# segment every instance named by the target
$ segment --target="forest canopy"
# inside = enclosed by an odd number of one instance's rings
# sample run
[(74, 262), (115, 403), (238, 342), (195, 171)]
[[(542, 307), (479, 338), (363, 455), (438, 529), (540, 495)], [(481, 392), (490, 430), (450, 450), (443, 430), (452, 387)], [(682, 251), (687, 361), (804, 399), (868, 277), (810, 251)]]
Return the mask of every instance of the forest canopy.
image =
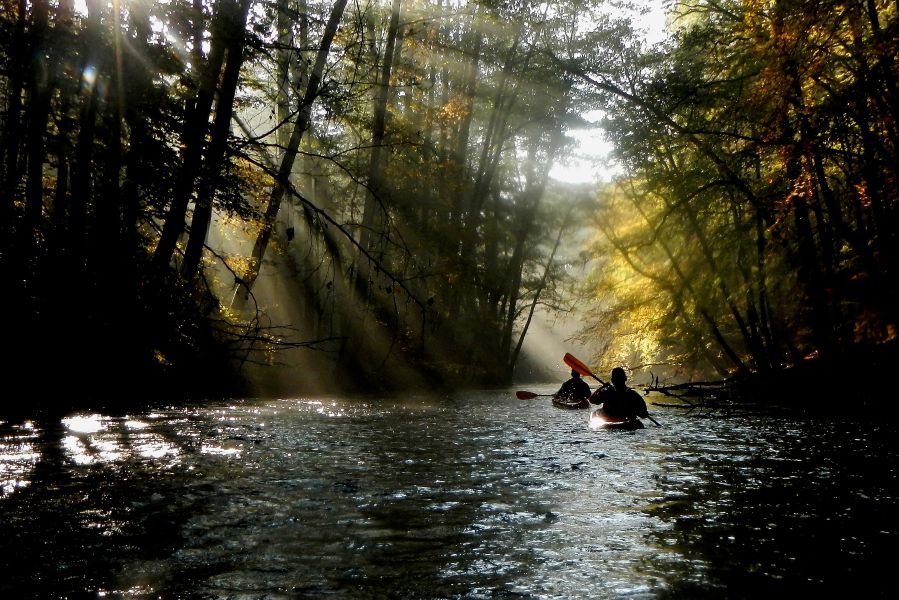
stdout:
[(603, 262), (589, 285), (596, 302), (587, 335), (614, 332), (605, 360), (636, 365), (680, 365), (682, 373), (726, 376), (775, 373), (806, 364), (870, 372), (894, 359), (897, 330), (897, 175), (899, 130), (897, 84), (897, 2), (754, 2), (679, 2), (672, 16), (671, 44), (644, 54), (616, 80), (597, 77), (596, 86), (608, 94), (608, 129), (629, 175), (601, 192), (593, 254)]
[[(56, 375), (33, 383), (46, 396), (115, 396), (123, 384), (148, 396), (174, 390), (193, 397), (258, 392), (244, 386), (246, 373), (294, 373), (283, 385), (316, 390), (339, 384), (365, 388), (510, 383), (534, 314), (588, 306), (581, 336), (596, 348), (594, 365), (663, 366), (673, 373), (733, 375), (782, 371), (812, 358), (828, 360), (892, 347), (896, 325), (897, 6), (896, 2), (695, 1), (671, 3), (671, 39), (650, 48), (635, 34), (618, 2), (579, 0), (548, 2), (228, 0), (0, 1), (0, 262), (10, 284), (4, 300), (17, 371), (35, 365)], [(622, 174), (610, 184), (571, 187), (551, 178), (552, 167), (575, 150), (569, 132), (600, 110)], [(589, 279), (574, 282), (572, 263), (597, 265)], [(579, 246), (583, 226), (595, 228), (594, 244)]]

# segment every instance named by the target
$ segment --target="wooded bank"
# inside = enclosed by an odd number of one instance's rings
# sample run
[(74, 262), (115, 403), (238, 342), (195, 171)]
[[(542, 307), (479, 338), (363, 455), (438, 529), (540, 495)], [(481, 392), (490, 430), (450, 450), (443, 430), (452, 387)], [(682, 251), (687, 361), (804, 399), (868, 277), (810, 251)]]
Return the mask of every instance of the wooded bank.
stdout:
[[(312, 366), (299, 371), (295, 385), (342, 384), (366, 389), (510, 382), (535, 310), (568, 310), (576, 282), (588, 312), (582, 335), (596, 345), (595, 365), (663, 365), (674, 376), (776, 374), (819, 357), (829, 364), (889, 347), (896, 338), (897, 126), (897, 6), (895, 2), (692, 2), (677, 5), (667, 46), (647, 49), (622, 21), (602, 17), (605, 2), (508, 3), (400, 0), (378, 4), (297, 0), (87, 1), (83, 13), (70, 1), (2, 0), (0, 22), (0, 263), (8, 283), (3, 302), (14, 374), (35, 366), (34, 393), (66, 404), (71, 397), (116, 396), (125, 388), (149, 397), (174, 390), (191, 397), (252, 393), (243, 374), (302, 353)], [(600, 190), (561, 185), (550, 177), (553, 165), (572, 150), (570, 132), (590, 110), (601, 110), (625, 174)], [(595, 243), (583, 249), (574, 233), (587, 224), (596, 230)], [(592, 277), (573, 282), (578, 263), (597, 266)]]

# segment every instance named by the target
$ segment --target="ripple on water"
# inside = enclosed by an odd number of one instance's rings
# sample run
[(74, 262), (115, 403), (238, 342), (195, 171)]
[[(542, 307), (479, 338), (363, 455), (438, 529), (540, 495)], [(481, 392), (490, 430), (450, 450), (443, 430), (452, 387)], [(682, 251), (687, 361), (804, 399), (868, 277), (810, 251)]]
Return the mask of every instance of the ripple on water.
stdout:
[(837, 589), (848, 573), (873, 596), (895, 586), (876, 574), (889, 568), (883, 550), (896, 544), (897, 472), (894, 427), (867, 431), (853, 424), (741, 419), (692, 419), (674, 411), (655, 410), (664, 427), (631, 432), (589, 431), (585, 414), (517, 401), (512, 393), (484, 392), (443, 399), (293, 399), (237, 402), (124, 416), (75, 415), (58, 429), (3, 424), (0, 440), (0, 538), (21, 540), (14, 552), (5, 551), (0, 593), (27, 587), (49, 598), (103, 590), (136, 597), (581, 598), (714, 597), (727, 589), (730, 597), (755, 597), (780, 591)]

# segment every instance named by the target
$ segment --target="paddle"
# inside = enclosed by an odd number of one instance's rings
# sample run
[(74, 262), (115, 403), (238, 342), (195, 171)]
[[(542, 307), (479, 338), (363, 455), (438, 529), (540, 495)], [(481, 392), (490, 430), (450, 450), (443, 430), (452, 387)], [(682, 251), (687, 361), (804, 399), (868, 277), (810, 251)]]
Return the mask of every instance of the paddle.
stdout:
[(539, 394), (527, 391), (517, 391), (516, 394), (517, 398), (522, 400), (531, 399), (538, 397), (546, 397), (553, 396), (553, 394)]
[(609, 384), (602, 380), (593, 373), (586, 364), (585, 364), (569, 353), (566, 353), (563, 360), (571, 368), (583, 376), (589, 376), (595, 379), (604, 386), (608, 386)]
[[(603, 381), (592, 372), (587, 365), (569, 353), (566, 353), (563, 360), (571, 368), (579, 373), (583, 376), (589, 376), (595, 379), (604, 386), (608, 386), (609, 384)], [(661, 424), (651, 416), (647, 415), (648, 419), (661, 428)]]

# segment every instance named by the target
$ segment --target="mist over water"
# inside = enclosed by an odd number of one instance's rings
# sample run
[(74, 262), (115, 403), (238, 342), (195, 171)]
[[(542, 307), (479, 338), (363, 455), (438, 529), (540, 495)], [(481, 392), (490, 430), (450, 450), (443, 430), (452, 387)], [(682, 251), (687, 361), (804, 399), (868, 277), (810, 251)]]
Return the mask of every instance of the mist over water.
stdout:
[(888, 551), (898, 541), (896, 432), (894, 425), (790, 420), (694, 418), (664, 407), (652, 411), (664, 427), (631, 432), (592, 431), (587, 426), (587, 411), (554, 410), (546, 399), (516, 400), (513, 391), (484, 391), (441, 397), (302, 398), (211, 404), (131, 415), (74, 414), (55, 426), (3, 423), (0, 444), (0, 538), (2, 542), (0, 593), (5, 597), (55, 598), (86, 593), (119, 598), (667, 598), (672, 597), (754, 598), (767, 593), (825, 594), (851, 589), (856, 597), (891, 596), (898, 587), (886, 574)]

